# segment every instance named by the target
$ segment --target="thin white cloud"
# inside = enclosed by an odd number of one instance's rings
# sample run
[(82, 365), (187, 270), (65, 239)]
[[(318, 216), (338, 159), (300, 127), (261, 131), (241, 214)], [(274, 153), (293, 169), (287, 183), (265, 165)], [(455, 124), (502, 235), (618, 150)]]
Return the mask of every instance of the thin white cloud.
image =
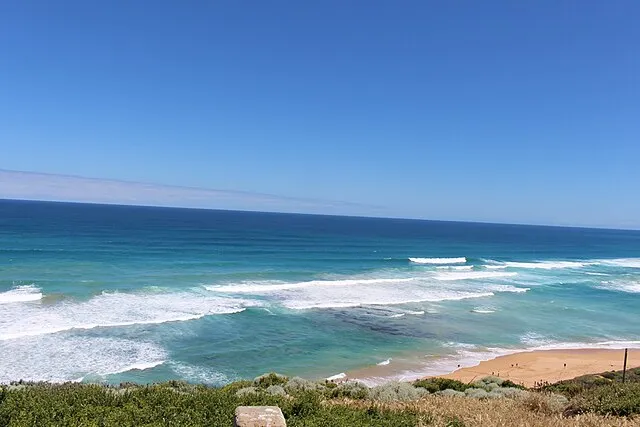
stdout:
[(29, 172), (0, 170), (0, 199), (11, 199), (57, 201), (95, 203), (220, 209), (334, 214), (359, 215), (380, 215), (380, 208), (353, 203), (284, 197), (258, 193), (205, 189), (141, 183)]

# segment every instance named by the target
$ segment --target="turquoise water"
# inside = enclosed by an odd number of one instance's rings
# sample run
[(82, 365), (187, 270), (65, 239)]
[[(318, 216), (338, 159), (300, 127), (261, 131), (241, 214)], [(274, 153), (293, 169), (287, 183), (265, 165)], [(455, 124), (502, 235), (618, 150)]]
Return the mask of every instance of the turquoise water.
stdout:
[(603, 346), (640, 346), (640, 232), (364, 218), (6, 201), (0, 203), (0, 383), (19, 379), (61, 381), (147, 382), (174, 379), (219, 384), (273, 370), (287, 374), (319, 378), (381, 364), (391, 377), (435, 373), (500, 353), (532, 348)]

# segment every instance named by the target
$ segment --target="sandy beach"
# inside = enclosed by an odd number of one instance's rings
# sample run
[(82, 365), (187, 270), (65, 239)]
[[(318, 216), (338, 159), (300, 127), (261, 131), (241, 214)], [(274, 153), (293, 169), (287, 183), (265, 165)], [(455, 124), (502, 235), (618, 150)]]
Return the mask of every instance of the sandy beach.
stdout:
[[(554, 382), (573, 378), (581, 375), (597, 373), (614, 370), (619, 370), (623, 369), (624, 350), (618, 349), (562, 349), (560, 350), (546, 350), (523, 352), (502, 356), (483, 362), (471, 367), (463, 367), (442, 377), (468, 382), (490, 375), (495, 375), (526, 386), (532, 386), (537, 382)], [(640, 367), (640, 349), (629, 349), (628, 353), (627, 368)]]

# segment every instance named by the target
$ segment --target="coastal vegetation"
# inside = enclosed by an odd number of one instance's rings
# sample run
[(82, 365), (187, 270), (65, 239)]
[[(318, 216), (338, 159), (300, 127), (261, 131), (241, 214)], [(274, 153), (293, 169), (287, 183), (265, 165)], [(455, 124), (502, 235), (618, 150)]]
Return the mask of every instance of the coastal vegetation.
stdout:
[(495, 426), (511, 425), (516, 426), (636, 426), (640, 424), (640, 368), (627, 372), (626, 384), (621, 384), (621, 373), (613, 372), (585, 376), (553, 384), (539, 384), (532, 390), (492, 376), (467, 384), (450, 379), (432, 378), (409, 383), (393, 382), (373, 387), (351, 381), (338, 384), (288, 377), (272, 373), (261, 376), (252, 381), (239, 381), (220, 388), (216, 388), (176, 381), (150, 385), (124, 383), (117, 386), (71, 383), (59, 384), (18, 382), (0, 387), (0, 426), (232, 426), (235, 407), (243, 405), (275, 405), (281, 407), (289, 426), (425, 426), (448, 427)]

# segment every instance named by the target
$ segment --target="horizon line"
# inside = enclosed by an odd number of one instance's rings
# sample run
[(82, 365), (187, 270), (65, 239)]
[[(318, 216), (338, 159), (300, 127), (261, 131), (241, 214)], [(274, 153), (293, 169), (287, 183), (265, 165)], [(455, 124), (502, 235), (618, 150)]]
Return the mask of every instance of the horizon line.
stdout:
[(247, 209), (230, 209), (206, 207), (198, 207), (176, 206), (145, 204), (136, 204), (97, 202), (44, 199), (16, 198), (4, 198), (0, 196), (0, 203), (7, 202), (48, 203), (61, 204), (124, 207), (187, 210), (212, 211), (223, 212), (248, 213), (283, 215), (318, 216), (325, 217), (398, 220), (425, 222), (433, 222), (463, 224), (492, 225), (506, 226), (533, 227), (592, 230), (625, 231), (640, 232), (640, 229), (588, 226), (545, 224), (506, 222), (434, 219), (414, 217), (394, 216), (383, 216), (347, 214), (315, 213), (282, 211), (266, 211)]

